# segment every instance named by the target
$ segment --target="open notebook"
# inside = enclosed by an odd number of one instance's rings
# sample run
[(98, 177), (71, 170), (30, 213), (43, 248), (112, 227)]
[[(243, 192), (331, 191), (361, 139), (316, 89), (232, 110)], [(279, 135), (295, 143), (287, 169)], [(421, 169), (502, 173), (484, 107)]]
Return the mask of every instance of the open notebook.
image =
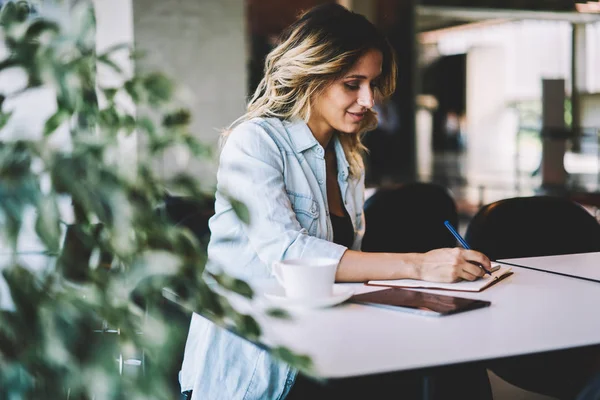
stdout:
[(492, 273), (474, 281), (461, 281), (453, 283), (442, 283), (408, 279), (390, 280), (369, 280), (365, 285), (374, 286), (396, 287), (413, 288), (440, 289), (445, 290), (475, 292), (479, 292), (501, 280), (513, 273), (511, 268), (494, 263), (492, 266)]

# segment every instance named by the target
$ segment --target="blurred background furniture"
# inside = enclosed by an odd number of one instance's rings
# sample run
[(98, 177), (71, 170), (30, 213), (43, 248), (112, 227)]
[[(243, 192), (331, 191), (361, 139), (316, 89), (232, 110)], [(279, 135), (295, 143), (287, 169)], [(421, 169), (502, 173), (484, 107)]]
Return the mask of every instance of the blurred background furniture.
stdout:
[(600, 399), (600, 372), (591, 379), (585, 387), (578, 395), (577, 400), (596, 400)]
[(160, 212), (174, 224), (178, 226), (183, 226), (189, 229), (203, 243), (207, 245), (210, 233), (208, 223), (214, 212), (214, 198), (209, 196), (203, 199), (199, 199), (183, 196), (179, 196), (167, 194), (163, 205), (159, 208), (158, 212)]
[[(465, 239), (473, 249), (481, 251), (493, 260), (500, 259), (595, 252), (600, 252), (600, 225), (594, 216), (579, 204), (565, 197), (542, 196), (508, 198), (490, 203), (481, 208), (468, 224)], [(577, 348), (549, 353), (518, 357), (496, 362), (490, 367), (491, 371), (508, 383), (529, 391), (557, 398), (574, 398), (589, 377), (585, 376), (598, 354), (598, 349)]]
[(393, 186), (380, 188), (370, 197), (365, 202), (364, 209), (366, 228), (361, 250), (373, 252), (426, 252), (433, 249), (443, 247), (456, 247), (456, 241), (444, 225), (444, 221), (448, 220), (456, 227), (458, 223), (458, 216), (457, 207), (452, 194), (446, 187), (431, 182), (412, 182)]
[[(169, 361), (169, 366), (163, 366), (172, 372), (171, 390), (174, 398), (178, 398), (180, 394), (179, 373), (183, 359), (185, 343), (192, 314), (177, 304), (177, 294), (163, 287), (161, 298), (145, 304), (141, 300), (142, 296), (136, 295), (137, 291), (144, 291), (144, 285), (152, 285), (151, 280), (141, 281), (133, 295), (134, 301), (146, 308), (147, 312), (151, 309), (170, 321), (172, 328), (170, 334), (178, 337), (171, 337), (170, 342), (173, 348), (173, 356)], [(207, 223), (214, 212), (214, 198), (210, 196), (201, 199), (184, 196), (166, 194), (163, 203), (155, 211), (162, 215), (173, 225), (188, 228), (200, 242), (203, 249), (207, 244), (211, 234)], [(146, 357), (143, 361), (144, 368), (153, 361)]]
[(481, 251), (493, 260), (500, 259), (593, 252), (600, 251), (600, 225), (593, 215), (579, 204), (565, 197), (551, 196), (534, 196), (502, 199), (486, 205), (480, 209), (468, 224), (465, 239), (473, 249)]

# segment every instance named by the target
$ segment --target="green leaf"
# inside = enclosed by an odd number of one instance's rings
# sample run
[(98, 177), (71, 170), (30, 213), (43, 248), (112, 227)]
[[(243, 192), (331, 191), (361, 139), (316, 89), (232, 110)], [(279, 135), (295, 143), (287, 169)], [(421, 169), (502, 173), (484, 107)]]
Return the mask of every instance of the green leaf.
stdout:
[[(37, 308), (40, 302), (46, 298), (46, 294), (40, 290), (40, 283), (38, 278), (29, 270), (19, 265), (15, 265), (3, 270), (2, 273), (11, 291), (11, 297), (15, 305), (17, 313), (18, 312), (23, 314), (19, 316), (26, 320), (35, 321), (37, 320), (36, 316)], [(24, 335), (26, 332), (22, 332)]]
[(136, 119), (137, 127), (138, 127), (147, 133), (150, 137), (152, 140), (156, 135), (157, 131), (153, 121), (150, 118), (146, 117), (141, 117)]
[(197, 179), (187, 174), (183, 173), (179, 173), (170, 179), (170, 187), (183, 195), (187, 195), (201, 200), (204, 196), (200, 192)]
[[(19, 142), (0, 144), (0, 176), (4, 179), (14, 180), (17, 179), (21, 182), (22, 187), (26, 180), (31, 178), (31, 166), (33, 157), (31, 145), (27, 142), (19, 141)], [(17, 190), (14, 186), (11, 190)]]
[(159, 73), (151, 73), (144, 77), (143, 81), (143, 85), (148, 95), (148, 100), (151, 105), (160, 105), (165, 103), (171, 99), (174, 90), (174, 86), (170, 79)]
[(24, 21), (28, 18), (32, 11), (31, 6), (28, 1), (19, 1), (17, 2), (16, 3), (16, 17), (18, 21)]
[(121, 44), (116, 44), (111, 46), (103, 51), (102, 53), (98, 55), (98, 58), (102, 58), (107, 57), (115, 53), (123, 50), (127, 50), (129, 54), (130, 52), (131, 54), (132, 50), (131, 45), (127, 43), (119, 43)]
[(267, 315), (268, 315), (275, 318), (286, 319), (291, 319), (290, 315), (286, 310), (277, 308), (272, 308), (267, 310)]
[(113, 102), (116, 94), (118, 93), (118, 89), (116, 88), (107, 88), (102, 90), (106, 98), (109, 102)]
[(178, 255), (167, 251), (148, 251), (139, 258), (127, 276), (127, 291), (129, 292), (135, 288), (141, 281), (156, 276), (160, 276), (164, 277), (170, 275), (175, 275), (181, 267), (182, 261)]
[(271, 353), (276, 357), (296, 368), (306, 373), (311, 373), (313, 366), (310, 357), (303, 355), (299, 355), (294, 353), (288, 349), (284, 347), (276, 347), (271, 349)]
[(45, 19), (37, 19), (32, 22), (27, 29), (24, 38), (27, 41), (34, 41), (44, 34), (49, 32), (53, 34), (58, 34), (60, 30), (59, 26), (56, 22)]
[(59, 110), (48, 119), (45, 124), (44, 131), (44, 135), (47, 136), (53, 133), (60, 126), (64, 123), (68, 121), (71, 115), (63, 109), (59, 108)]
[(247, 225), (250, 224), (250, 217), (249, 212), (246, 206), (241, 202), (235, 199), (230, 197), (231, 198), (228, 198), (235, 213), (240, 220)]
[(19, 15), (17, 11), (17, 7), (15, 3), (11, 2), (7, 2), (2, 8), (0, 15), (0, 24), (5, 27), (7, 27), (12, 24), (16, 22), (21, 22), (18, 17)]
[(254, 293), (251, 287), (244, 281), (226, 274), (223, 273), (219, 274), (212, 274), (212, 277), (218, 282), (220, 286), (230, 291), (232, 291), (245, 297), (250, 299), (253, 297)]
[(118, 111), (114, 107), (110, 107), (99, 111), (99, 122), (102, 126), (107, 128), (111, 128), (116, 132), (120, 126), (120, 117)]
[(129, 135), (135, 131), (137, 125), (136, 121), (134, 117), (130, 115), (126, 115), (122, 117), (122, 124), (124, 131), (125, 135)]
[[(2, 112), (1, 114), (0, 112), (0, 129), (4, 128), (12, 116), (14, 114), (11, 112), (6, 113)], [(1, 108), (1, 104), (0, 106)]]
[(251, 340), (256, 340), (260, 337), (261, 333), (261, 329), (255, 319), (249, 315), (242, 314), (238, 315), (237, 322), (237, 328), (243, 335)]
[(189, 125), (191, 121), (191, 115), (188, 109), (181, 109), (166, 115), (163, 120), (163, 126), (170, 128)]
[(122, 68), (117, 64), (107, 55), (102, 55), (97, 58), (97, 61), (101, 64), (105, 65), (109, 67), (114, 71), (120, 74), (124, 73), (123, 72)]
[(208, 146), (201, 143), (194, 137), (190, 135), (188, 135), (183, 138), (183, 141), (193, 154), (198, 157), (205, 158), (211, 158), (213, 154), (212, 149)]
[(36, 232), (47, 248), (51, 252), (57, 252), (59, 248), (60, 244), (61, 231), (60, 228), (60, 216), (56, 200), (54, 196), (49, 195), (41, 198), (37, 207), (37, 211)]
[(142, 97), (142, 91), (143, 89), (138, 80), (138, 79), (134, 78), (124, 83), (124, 88), (130, 97), (132, 98), (133, 102), (137, 103), (141, 101)]

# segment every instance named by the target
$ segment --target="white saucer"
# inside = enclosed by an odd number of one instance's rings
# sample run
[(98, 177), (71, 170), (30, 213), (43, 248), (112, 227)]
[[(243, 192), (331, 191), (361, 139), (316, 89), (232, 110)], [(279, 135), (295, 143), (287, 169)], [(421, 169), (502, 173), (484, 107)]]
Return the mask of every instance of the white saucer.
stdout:
[(289, 298), (285, 296), (285, 290), (280, 286), (275, 286), (268, 289), (262, 294), (272, 302), (284, 307), (305, 308), (323, 308), (333, 306), (343, 302), (349, 298), (354, 294), (354, 289), (351, 287), (343, 285), (334, 284), (332, 296), (322, 298), (300, 299)]

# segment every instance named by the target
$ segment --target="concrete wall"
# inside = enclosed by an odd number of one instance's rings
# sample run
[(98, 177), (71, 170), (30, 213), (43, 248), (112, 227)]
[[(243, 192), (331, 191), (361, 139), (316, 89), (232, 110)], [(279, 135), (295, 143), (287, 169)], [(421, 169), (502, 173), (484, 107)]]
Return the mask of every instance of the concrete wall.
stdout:
[[(135, 66), (139, 69), (159, 69), (175, 79), (182, 89), (178, 97), (189, 106), (193, 116), (192, 131), (207, 144), (216, 145), (220, 129), (224, 128), (244, 112), (246, 99), (247, 59), (245, 4), (244, 0), (133, 0), (134, 33), (136, 49), (146, 53), (144, 59)], [(163, 174), (170, 174), (184, 168), (205, 181), (211, 180), (214, 175), (214, 161), (211, 166), (186, 159), (183, 155), (172, 152), (163, 159), (162, 170)]]

